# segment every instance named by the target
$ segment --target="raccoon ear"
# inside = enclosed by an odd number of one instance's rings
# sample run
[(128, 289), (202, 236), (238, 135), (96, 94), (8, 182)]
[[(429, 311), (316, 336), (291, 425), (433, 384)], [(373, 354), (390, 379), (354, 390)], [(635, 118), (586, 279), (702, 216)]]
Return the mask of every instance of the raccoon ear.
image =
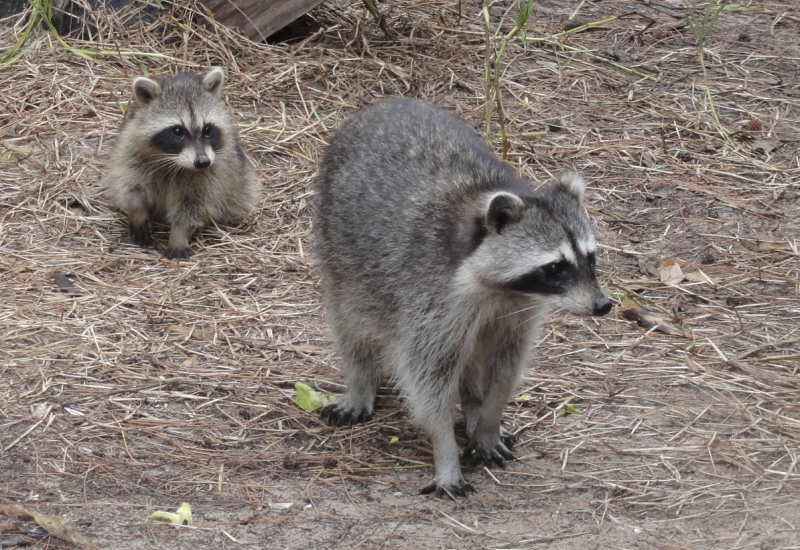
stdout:
[(133, 80), (132, 86), (135, 100), (142, 106), (146, 106), (160, 95), (161, 91), (160, 85), (155, 81), (145, 77), (138, 77)]
[(585, 183), (581, 176), (576, 172), (569, 172), (558, 175), (554, 180), (553, 185), (576, 198), (580, 204), (583, 204), (585, 188)]
[(225, 78), (225, 71), (221, 68), (213, 68), (202, 77), (202, 86), (214, 95), (219, 95)]
[(515, 194), (508, 192), (497, 192), (488, 197), (486, 212), (486, 220), (487, 226), (499, 234), (509, 224), (518, 221), (521, 217), (525, 205), (521, 198)]

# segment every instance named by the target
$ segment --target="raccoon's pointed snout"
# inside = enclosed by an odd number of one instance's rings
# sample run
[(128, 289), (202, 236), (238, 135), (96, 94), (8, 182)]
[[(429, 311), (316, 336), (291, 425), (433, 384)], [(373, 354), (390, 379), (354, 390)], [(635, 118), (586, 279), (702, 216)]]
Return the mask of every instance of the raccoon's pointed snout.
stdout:
[(204, 169), (208, 168), (211, 164), (211, 160), (206, 154), (202, 154), (195, 157), (194, 164), (195, 168), (200, 169)]
[(603, 316), (608, 314), (612, 307), (612, 303), (605, 295), (601, 295), (594, 299), (593, 307), (592, 316)]

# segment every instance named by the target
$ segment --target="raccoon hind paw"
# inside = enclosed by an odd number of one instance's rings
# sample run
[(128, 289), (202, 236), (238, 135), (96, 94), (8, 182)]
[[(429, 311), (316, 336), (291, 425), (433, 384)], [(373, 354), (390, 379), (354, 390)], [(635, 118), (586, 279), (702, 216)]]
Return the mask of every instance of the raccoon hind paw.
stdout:
[(472, 493), (476, 493), (476, 491), (472, 485), (461, 478), (457, 483), (450, 485), (442, 485), (435, 481), (432, 482), (419, 492), (424, 495), (431, 494), (436, 498), (441, 499), (447, 497), (454, 500), (457, 497), (466, 497)]
[(335, 426), (352, 425), (369, 421), (372, 416), (372, 412), (365, 408), (351, 408), (341, 403), (336, 402), (326, 406), (320, 412), (320, 416), (330, 424)]

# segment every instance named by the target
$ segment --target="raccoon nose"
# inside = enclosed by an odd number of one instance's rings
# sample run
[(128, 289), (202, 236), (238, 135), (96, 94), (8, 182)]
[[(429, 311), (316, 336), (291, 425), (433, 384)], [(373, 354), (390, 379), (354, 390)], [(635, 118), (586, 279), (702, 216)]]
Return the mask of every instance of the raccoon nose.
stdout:
[(610, 300), (602, 295), (594, 300), (592, 316), (602, 316), (607, 314), (612, 308), (612, 304)]
[(194, 161), (194, 166), (199, 169), (203, 169), (207, 168), (212, 164), (210, 159), (207, 155), (203, 154), (197, 156)]

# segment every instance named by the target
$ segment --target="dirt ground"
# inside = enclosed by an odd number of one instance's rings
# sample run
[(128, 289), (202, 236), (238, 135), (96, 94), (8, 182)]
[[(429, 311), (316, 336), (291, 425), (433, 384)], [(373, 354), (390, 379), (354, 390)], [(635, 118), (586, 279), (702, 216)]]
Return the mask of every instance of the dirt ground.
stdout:
[[(505, 426), (518, 435), (517, 458), (506, 470), (464, 469), (477, 494), (454, 502), (417, 495), (432, 475), (430, 443), (410, 425), (393, 388), (382, 389), (373, 421), (354, 428), (332, 428), (292, 403), (296, 380), (336, 393), (342, 389), (338, 362), (328, 341), (309, 241), (313, 175), (325, 138), (345, 117), (378, 98), (395, 94), (426, 99), (465, 119), (500, 152), (502, 147), (496, 109), (487, 125), (485, 70), (500, 41), (487, 45), (486, 21), (477, 0), (395, 1), (377, 4), (394, 36), (387, 39), (360, 2), (339, 0), (323, 4), (276, 42), (257, 45), (208, 22), (199, 7), (182, 2), (154, 19), (90, 13), (81, 34), (58, 40), (39, 25), (0, 69), (0, 503), (63, 516), (100, 548), (342, 548), (759, 549), (800, 548), (800, 257), (800, 12), (793, 1), (767, 0), (723, 12), (705, 41), (704, 71), (682, 1), (538, 0), (529, 23), (526, 48), (517, 36), (505, 50), (500, 88), (509, 140), (508, 160), (535, 187), (553, 173), (577, 167), (588, 180), (588, 209), (601, 244), (598, 260), (601, 283), (619, 304), (605, 319), (557, 316), (546, 322), (536, 360), (505, 415)], [(224, 92), (265, 191), (256, 213), (243, 226), (210, 228), (194, 243), (195, 256), (179, 263), (130, 243), (124, 220), (102, 195), (104, 167), (135, 75), (203, 69), (224, 64), (229, 74)], [(0, 514), (0, 548), (10, 548), (21, 536), (36, 548), (77, 547), (33, 530), (35, 523)], [(149, 512), (175, 509), (182, 501), (192, 504), (195, 526), (175, 529), (146, 522)], [(488, 11), (491, 36), (508, 34), (518, 11), (517, 2), (493, 2)], [(26, 31), (27, 17), (2, 21), (0, 50), (7, 53)], [(663, 283), (661, 264), (674, 260), (684, 275)]]

